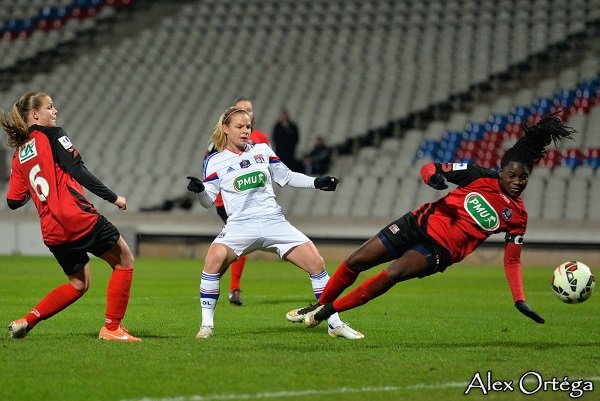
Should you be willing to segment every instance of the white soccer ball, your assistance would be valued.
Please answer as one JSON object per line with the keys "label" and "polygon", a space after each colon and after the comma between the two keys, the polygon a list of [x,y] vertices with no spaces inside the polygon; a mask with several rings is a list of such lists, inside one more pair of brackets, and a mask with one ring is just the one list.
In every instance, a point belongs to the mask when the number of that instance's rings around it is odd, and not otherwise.
{"label": "white soccer ball", "polygon": [[556,268],[552,277],[552,289],[555,295],[562,301],[566,303],[581,303],[590,298],[595,288],[595,277],[588,266],[581,262],[575,261],[570,261],[561,264]]}

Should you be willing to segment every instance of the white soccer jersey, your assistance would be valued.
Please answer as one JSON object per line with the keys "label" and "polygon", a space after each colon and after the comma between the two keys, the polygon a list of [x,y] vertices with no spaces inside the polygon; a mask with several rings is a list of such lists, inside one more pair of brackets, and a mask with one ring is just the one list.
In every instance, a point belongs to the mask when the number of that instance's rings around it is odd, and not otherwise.
{"label": "white soccer jersey", "polygon": [[206,158],[204,164],[203,179],[206,194],[213,203],[219,191],[221,193],[228,216],[228,222],[262,218],[268,219],[282,216],[281,208],[276,202],[272,184],[272,180],[282,187],[286,185],[294,173],[282,163],[271,148],[266,144],[249,144],[243,152],[235,153],[226,149],[221,152],[214,153]]}

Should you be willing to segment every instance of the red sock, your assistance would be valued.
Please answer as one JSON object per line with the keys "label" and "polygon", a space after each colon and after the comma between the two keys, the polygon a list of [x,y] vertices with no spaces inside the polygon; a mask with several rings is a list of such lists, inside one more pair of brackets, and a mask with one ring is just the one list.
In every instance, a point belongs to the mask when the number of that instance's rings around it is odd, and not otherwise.
{"label": "red sock", "polygon": [[319,304],[325,304],[333,301],[347,288],[355,282],[359,274],[348,268],[345,259],[329,280],[319,299]]}
{"label": "red sock", "polygon": [[130,288],[132,280],[133,268],[123,268],[119,269],[114,269],[108,284],[107,295],[106,320],[105,328],[112,331],[118,329],[126,311],[130,295]]}
{"label": "red sock", "polygon": [[360,306],[377,297],[383,294],[395,285],[395,284],[390,278],[385,270],[382,270],[382,272],[375,276],[365,281],[348,294],[340,299],[333,302],[334,311],[340,312]]}
{"label": "red sock", "polygon": [[242,274],[245,264],[246,260],[246,256],[242,256],[235,262],[231,264],[231,279],[230,290],[240,289],[240,282]]}
{"label": "red sock", "polygon": [[30,330],[39,322],[47,319],[66,308],[80,298],[83,294],[75,289],[72,285],[67,283],[56,288],[46,295],[35,307],[30,313],[25,316],[28,323],[28,330]]}

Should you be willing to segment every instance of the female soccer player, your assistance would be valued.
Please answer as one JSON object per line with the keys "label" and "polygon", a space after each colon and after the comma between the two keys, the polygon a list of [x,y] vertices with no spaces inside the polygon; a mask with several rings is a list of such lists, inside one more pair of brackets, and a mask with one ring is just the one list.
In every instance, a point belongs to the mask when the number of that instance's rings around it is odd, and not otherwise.
{"label": "female soccer player", "polygon": [[[319,304],[290,311],[288,315],[310,327],[315,326],[332,314],[355,308],[383,294],[397,283],[418,277],[422,278],[443,271],[452,264],[462,260],[493,233],[505,232],[504,268],[516,307],[521,313],[539,323],[544,323],[544,319],[525,302],[521,271],[520,254],[527,223],[527,214],[520,195],[526,187],[533,165],[545,156],[545,147],[554,141],[555,145],[564,138],[571,138],[575,131],[563,125],[555,113],[545,117],[535,125],[524,124],[524,136],[502,156],[499,173],[473,164],[454,163],[430,163],[422,167],[421,176],[424,182],[435,189],[447,189],[446,180],[459,186],[436,202],[426,204],[388,225],[349,256],[338,268],[328,283],[319,299]],[[393,262],[377,275],[365,281],[344,297],[337,299],[343,291],[354,283],[359,273],[389,261]]]}
{"label": "female soccer player", "polygon": [[23,338],[41,321],[49,318],[78,300],[88,289],[91,281],[88,252],[105,260],[113,270],[108,286],[107,296],[106,321],[99,334],[100,339],[118,341],[136,342],[142,340],[131,335],[121,324],[128,305],[133,271],[134,258],[128,246],[119,232],[106,218],[102,216],[86,198],[82,186],[125,211],[127,205],[126,199],[113,193],[85,167],[81,156],[62,128],[57,127],[57,111],[50,96],[39,92],[24,94],[14,106],[11,115],[2,112],[0,123],[8,135],[7,144],[16,149],[13,157],[7,201],[10,209],[17,209],[32,199],[39,213],[43,240],[61,266],[69,282],[56,288],[44,297],[29,314],[10,323],[8,328],[12,338]]}
{"label": "female soccer player", "polygon": [[[228,297],[230,304],[242,306],[241,291],[241,287],[240,283],[247,256],[244,255],[231,264],[231,277],[230,288]],[[251,100],[247,97],[240,97],[235,101],[234,105],[245,110],[251,118],[252,130],[249,138],[249,142],[256,143],[264,143],[269,144],[269,140],[266,134],[256,129],[256,120],[253,113],[253,106]],[[218,214],[225,224],[227,221],[227,215],[221,194],[218,194],[215,202],[215,206]],[[211,142],[205,157],[218,151],[213,142]]]}
{"label": "female soccer player", "polygon": [[[217,194],[221,192],[228,215],[227,222],[210,247],[206,256],[200,284],[200,299],[202,310],[202,323],[197,338],[205,339],[214,336],[214,313],[220,290],[220,276],[230,264],[241,256],[259,250],[275,252],[283,259],[288,260],[308,273],[317,300],[329,277],[324,266],[323,259],[312,242],[285,219],[275,199],[272,183],[276,182],[281,186],[287,185],[303,188],[316,188],[327,191],[334,191],[339,181],[333,177],[316,178],[293,172],[284,165],[268,145],[250,143],[249,138],[252,128],[251,118],[248,112],[234,105],[225,111],[216,126],[211,138],[218,151],[204,160],[204,180],[189,176],[188,190],[194,192],[203,207],[210,208],[215,201]],[[341,322],[337,314],[332,313],[329,319],[329,336],[353,339],[362,338],[362,334],[352,329],[346,324]]]}

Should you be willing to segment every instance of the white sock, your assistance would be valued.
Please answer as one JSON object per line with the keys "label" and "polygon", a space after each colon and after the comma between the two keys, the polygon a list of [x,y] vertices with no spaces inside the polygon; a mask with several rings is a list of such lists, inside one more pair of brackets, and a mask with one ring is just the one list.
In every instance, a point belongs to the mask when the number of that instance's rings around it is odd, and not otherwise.
{"label": "white sock", "polygon": [[[320,298],[321,294],[330,278],[326,270],[325,270],[320,273],[314,275],[310,275],[310,278],[314,293],[317,300]],[[328,322],[331,327],[337,327],[342,323],[337,312],[328,318]]]}
{"label": "white sock", "polygon": [[202,315],[202,326],[214,326],[214,316],[216,305],[220,292],[220,274],[210,274],[202,272],[200,287],[200,300]]}

